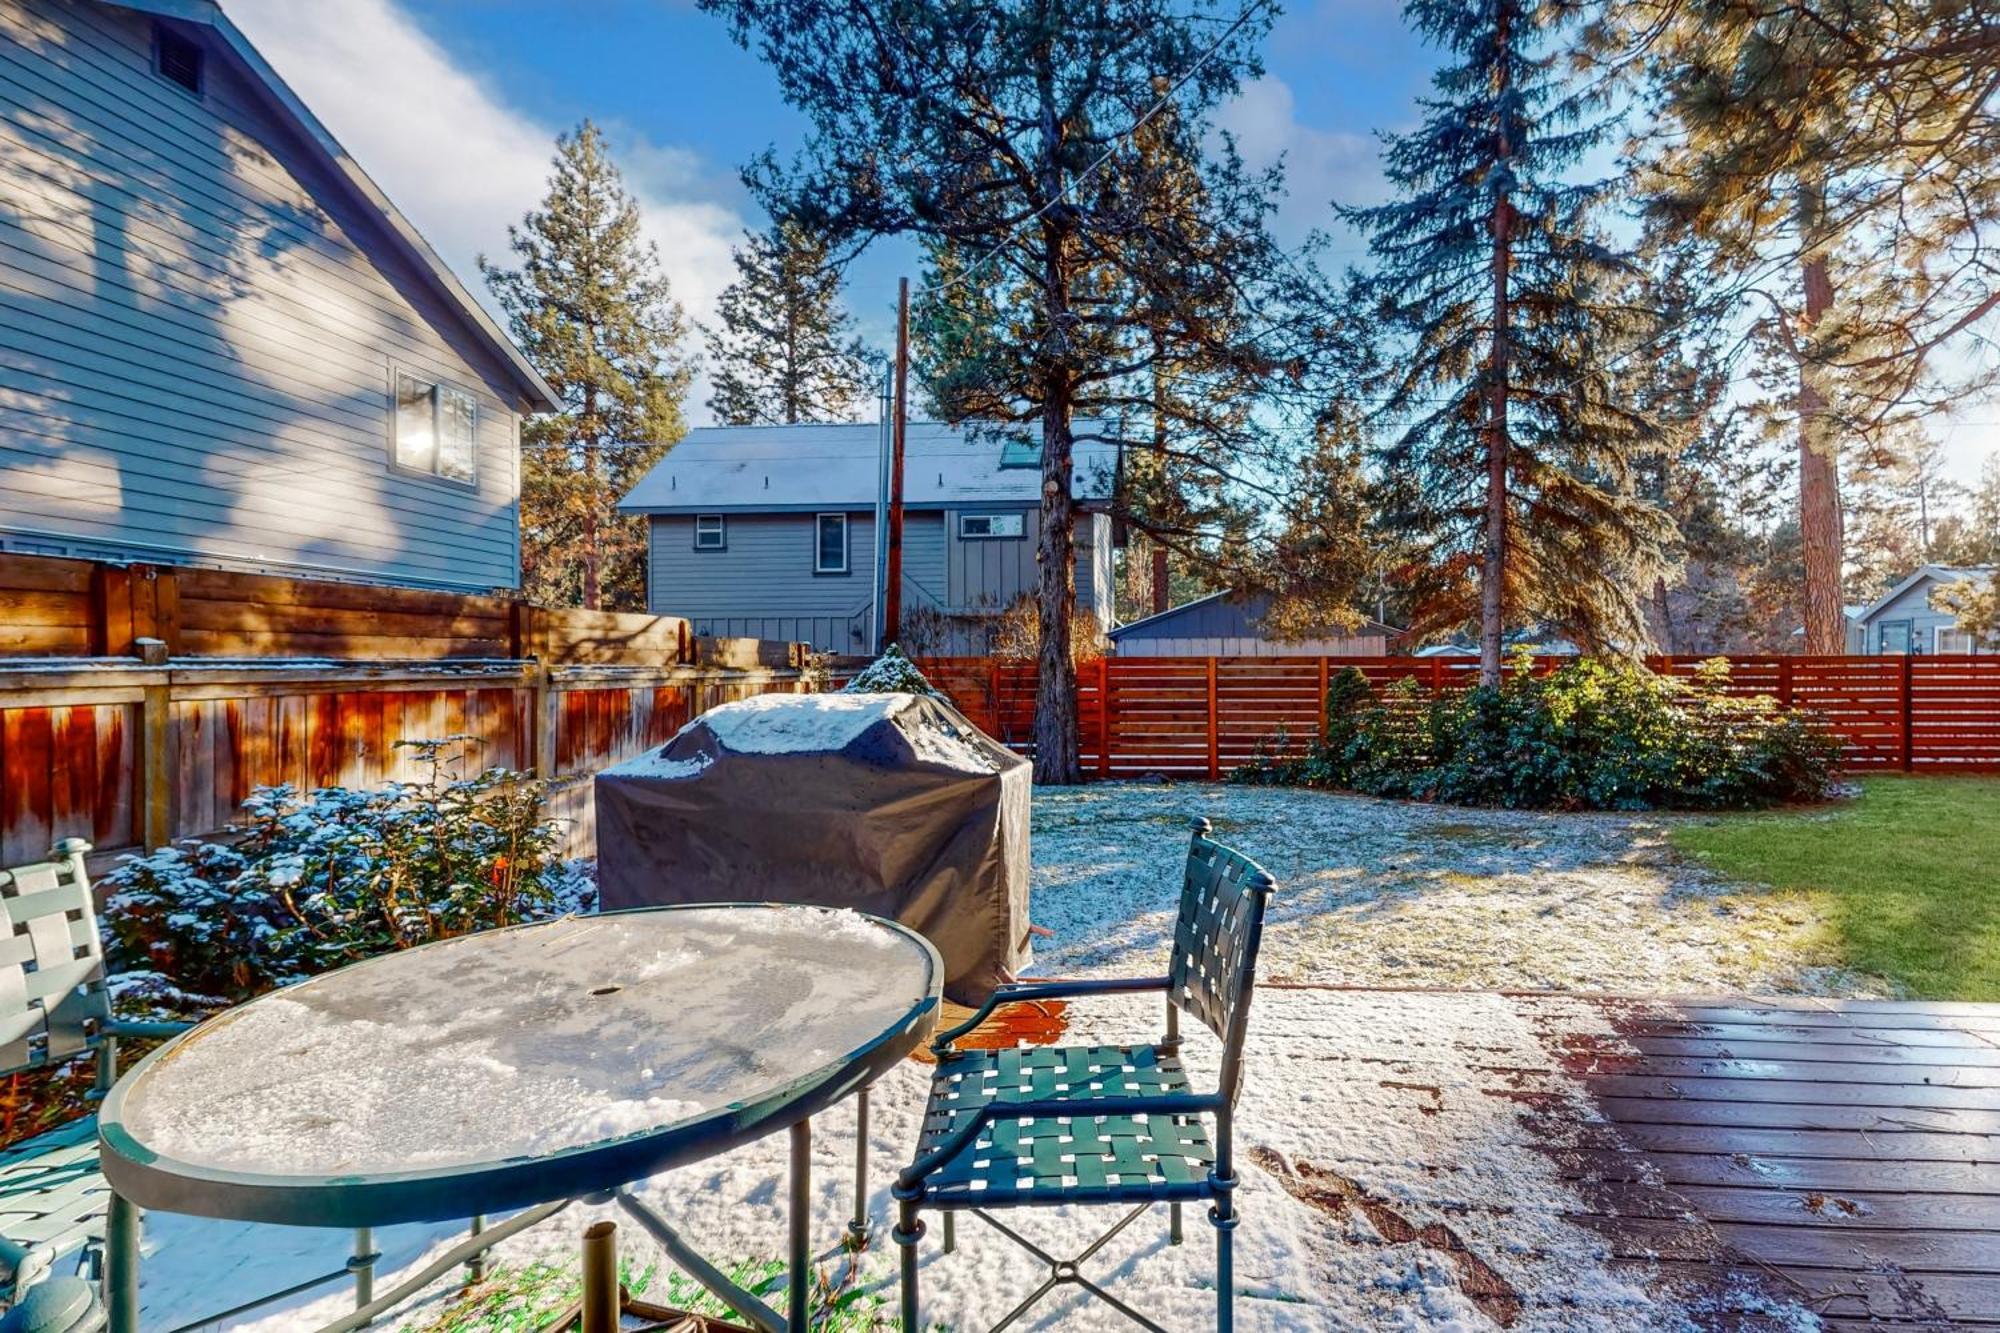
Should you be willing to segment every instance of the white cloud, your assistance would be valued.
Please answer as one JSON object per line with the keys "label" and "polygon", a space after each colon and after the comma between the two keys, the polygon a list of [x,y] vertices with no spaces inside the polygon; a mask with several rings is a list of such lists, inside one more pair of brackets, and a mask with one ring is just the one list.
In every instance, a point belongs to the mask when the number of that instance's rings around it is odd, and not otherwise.
{"label": "white cloud", "polygon": [[[536,204],[543,193],[556,134],[571,127],[542,124],[514,107],[427,35],[390,0],[234,0],[227,11],[300,97],[470,287],[485,294],[473,260],[479,253],[506,262],[506,228]],[[706,319],[733,272],[728,254],[744,223],[712,183],[704,184],[703,159],[691,149],[655,143],[612,123],[605,127],[676,296],[694,319]],[[691,414],[703,420],[707,385],[698,383],[690,397]]]}
{"label": "white cloud", "polygon": [[1375,138],[1367,134],[1319,128],[1300,122],[1291,86],[1277,76],[1268,76],[1249,84],[1217,110],[1216,124],[1234,136],[1248,166],[1262,169],[1282,158],[1286,165],[1287,195],[1279,208],[1278,229],[1287,239],[1296,239],[1314,227],[1337,231],[1331,203],[1354,205],[1378,202],[1385,194]]}

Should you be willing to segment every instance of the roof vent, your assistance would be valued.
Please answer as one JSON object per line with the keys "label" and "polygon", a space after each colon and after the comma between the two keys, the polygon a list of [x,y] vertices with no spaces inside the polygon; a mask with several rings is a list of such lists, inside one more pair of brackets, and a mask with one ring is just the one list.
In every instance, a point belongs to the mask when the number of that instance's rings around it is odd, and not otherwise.
{"label": "roof vent", "polygon": [[154,33],[156,69],[161,76],[199,97],[203,90],[204,52],[199,43],[163,25],[156,25]]}

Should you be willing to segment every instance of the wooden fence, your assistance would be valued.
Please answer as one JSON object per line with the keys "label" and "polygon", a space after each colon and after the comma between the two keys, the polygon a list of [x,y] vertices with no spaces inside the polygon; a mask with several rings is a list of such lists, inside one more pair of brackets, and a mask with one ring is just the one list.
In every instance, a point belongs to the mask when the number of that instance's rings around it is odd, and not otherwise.
{"label": "wooden fence", "polygon": [[[119,853],[213,833],[238,817],[242,800],[258,785],[365,786],[418,776],[411,755],[395,742],[463,734],[480,738],[482,762],[577,779],[665,740],[690,718],[726,699],[802,687],[803,644],[695,637],[680,617],[540,609],[508,595],[473,595],[191,568],[0,554],[0,865],[41,857],[55,838],[80,834],[95,843],[99,866]],[[590,784],[581,781],[556,789],[549,810],[570,823],[570,851],[580,855],[595,846]]]}
{"label": "wooden fence", "polygon": [[[1477,661],[1460,658],[1356,657],[1230,658],[1118,658],[1089,662],[1079,668],[1078,700],[1084,769],[1100,778],[1152,774],[1217,778],[1241,764],[1282,729],[1295,739],[1315,734],[1328,681],[1335,672],[1354,666],[1378,686],[1409,677],[1432,691],[1465,687],[1477,679]],[[2000,769],[2000,656],[1941,655],[1914,657],[1740,657],[1731,659],[1730,692],[1769,696],[1784,706],[1820,715],[1845,743],[1845,764],[1852,769],[1971,771]],[[972,720],[1003,742],[1026,750],[1032,739],[1036,675],[1033,664],[974,658],[925,659],[920,665]],[[1691,675],[1707,658],[1652,658],[1652,669],[1674,675]],[[1545,670],[1561,659],[1542,659],[1537,665]]]}

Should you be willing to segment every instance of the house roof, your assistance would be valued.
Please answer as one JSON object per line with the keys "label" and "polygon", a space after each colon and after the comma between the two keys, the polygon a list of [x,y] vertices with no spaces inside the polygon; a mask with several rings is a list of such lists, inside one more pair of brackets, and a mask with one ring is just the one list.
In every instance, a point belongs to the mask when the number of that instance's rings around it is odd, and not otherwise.
{"label": "house roof", "polygon": [[1865,624],[1921,581],[1928,579],[1941,583],[1952,583],[1993,577],[1995,570],[1991,567],[1956,567],[1928,564],[1921,567],[1867,606],[1849,614],[1851,618],[1861,624]]}
{"label": "house roof", "polygon": [[[689,431],[628,493],[619,508],[632,513],[756,512],[873,508],[880,486],[882,427],[876,423],[695,428]],[[905,442],[905,505],[914,508],[1036,504],[1040,497],[1040,471],[1008,458],[1000,440],[938,422],[910,422]],[[1076,444],[1073,489],[1078,503],[1096,505],[1110,498],[1115,477],[1116,447],[1093,441]]]}
{"label": "house roof", "polygon": [[467,330],[508,370],[532,410],[551,411],[562,407],[554,391],[488,313],[416,230],[224,13],[216,0],[103,0],[115,6],[188,25],[208,38],[207,45],[266,97],[270,110],[353,196],[357,204],[382,218],[386,240],[461,318]]}
{"label": "house roof", "polygon": [[[1212,608],[1230,610],[1231,629],[1240,626],[1245,636],[1261,636],[1261,629],[1255,624],[1268,609],[1270,598],[1262,593],[1239,597],[1227,590],[1200,597],[1120,626],[1108,632],[1108,637],[1115,641],[1130,637],[1239,637],[1235,634],[1207,633],[1179,636],[1171,632],[1178,623],[1196,620]],[[1392,637],[1402,632],[1377,620],[1364,620],[1354,631],[1330,634],[1322,637],[1357,637],[1377,634]]]}

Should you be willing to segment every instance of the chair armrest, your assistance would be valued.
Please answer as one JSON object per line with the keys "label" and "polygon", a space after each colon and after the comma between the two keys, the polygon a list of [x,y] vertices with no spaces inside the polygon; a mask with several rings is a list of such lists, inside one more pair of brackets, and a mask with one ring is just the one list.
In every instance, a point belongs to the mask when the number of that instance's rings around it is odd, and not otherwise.
{"label": "chair armrest", "polygon": [[929,1047],[934,1054],[944,1054],[955,1039],[972,1031],[982,1023],[1002,1004],[1015,1002],[1166,990],[1169,983],[1168,977],[1149,978],[1083,979],[1064,981],[1006,983],[997,988],[969,1018],[933,1037]]}
{"label": "chair armrest", "polygon": [[980,1107],[971,1120],[952,1133],[943,1143],[898,1174],[897,1192],[916,1190],[928,1176],[972,1144],[986,1124],[1003,1119],[1019,1120],[1068,1116],[1073,1118],[1127,1115],[1188,1115],[1222,1110],[1227,1100],[1218,1093],[1204,1094],[1184,1093],[1114,1097],[1086,1100],[1049,1099],[990,1102]]}
{"label": "chair armrest", "polygon": [[99,1030],[105,1035],[117,1038],[146,1039],[163,1039],[178,1035],[193,1028],[196,1024],[192,1022],[174,1021],[152,1021],[112,1019],[104,1023]]}

